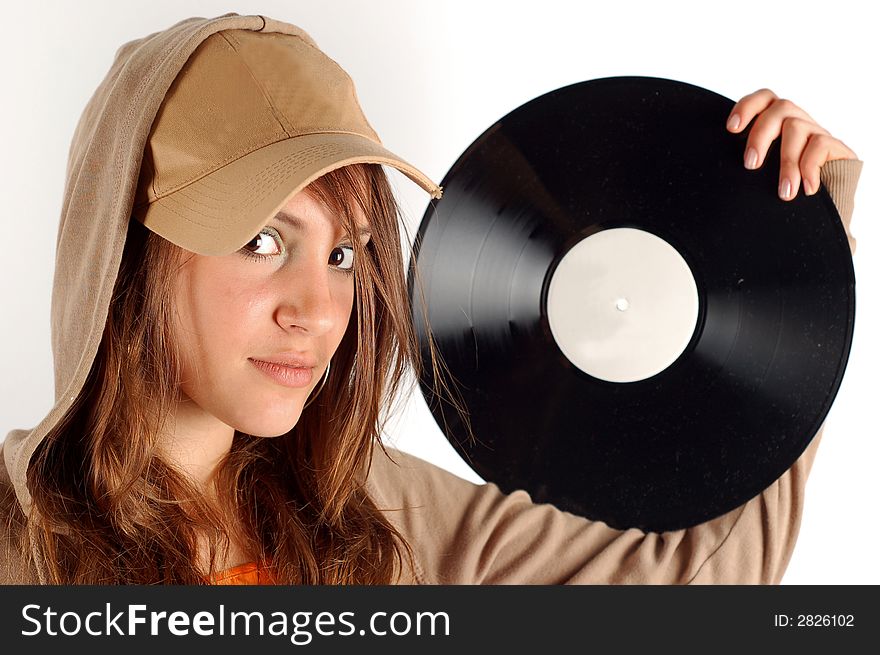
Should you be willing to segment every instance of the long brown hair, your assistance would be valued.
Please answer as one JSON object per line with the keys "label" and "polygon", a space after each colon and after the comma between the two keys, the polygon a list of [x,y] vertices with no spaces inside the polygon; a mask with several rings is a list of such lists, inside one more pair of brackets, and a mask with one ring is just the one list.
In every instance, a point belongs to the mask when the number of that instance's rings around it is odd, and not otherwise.
{"label": "long brown hair", "polygon": [[[253,556],[268,566],[274,579],[283,584],[388,584],[397,580],[413,550],[360,485],[358,472],[367,472],[394,399],[405,384],[407,366],[420,378],[422,369],[417,340],[411,323],[399,229],[399,209],[383,169],[378,165],[349,165],[328,173],[309,186],[307,191],[339,216],[355,247],[355,307],[327,379],[290,433],[277,438],[259,438],[236,431],[231,450],[216,470],[216,486],[225,496],[209,500],[188,479],[160,456],[156,437],[177,400],[181,356],[174,338],[174,278],[188,253],[132,220],[102,340],[84,389],[62,421],[46,437],[32,457],[26,481],[33,500],[21,552],[40,562],[49,583],[204,583],[234,537]],[[354,237],[356,208],[368,216],[374,236],[366,248]],[[435,393],[451,394],[439,371],[442,366],[429,336]],[[211,567],[205,572],[196,565],[198,542],[208,534]]]}

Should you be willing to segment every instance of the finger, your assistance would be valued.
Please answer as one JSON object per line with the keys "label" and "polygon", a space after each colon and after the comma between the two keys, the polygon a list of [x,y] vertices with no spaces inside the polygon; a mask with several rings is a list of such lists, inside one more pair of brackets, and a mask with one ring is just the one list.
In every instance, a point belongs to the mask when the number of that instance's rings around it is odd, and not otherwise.
{"label": "finger", "polygon": [[745,129],[746,127],[757,114],[764,110],[778,97],[772,90],[764,88],[756,91],[741,98],[730,111],[727,122],[727,129],[732,132],[737,133]]}
{"label": "finger", "polygon": [[783,200],[788,201],[796,197],[801,181],[801,171],[800,167],[803,153],[812,133],[813,123],[797,117],[789,117],[783,121],[780,154],[780,165],[778,195]]}
{"label": "finger", "polygon": [[856,158],[855,153],[839,140],[826,133],[815,133],[810,136],[801,156],[799,164],[800,173],[804,181],[804,187],[806,195],[814,195],[820,187],[820,169],[826,162],[838,159],[845,159]]}
{"label": "finger", "polygon": [[744,155],[745,168],[754,169],[758,168],[763,164],[767,151],[774,140],[780,136],[784,119],[795,117],[808,121],[814,125],[813,131],[828,133],[824,129],[817,125],[808,114],[792,102],[785,99],[777,99],[764,111],[758,116],[749,134]]}

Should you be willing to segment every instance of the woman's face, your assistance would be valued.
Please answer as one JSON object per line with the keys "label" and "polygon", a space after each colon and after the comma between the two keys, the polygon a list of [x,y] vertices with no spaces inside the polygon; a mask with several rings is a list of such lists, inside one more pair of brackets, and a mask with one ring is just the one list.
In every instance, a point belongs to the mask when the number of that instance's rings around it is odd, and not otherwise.
{"label": "woman's face", "polygon": [[[194,255],[185,265],[177,282],[178,336],[183,352],[181,389],[187,418],[198,418],[203,427],[209,427],[213,417],[227,426],[255,436],[279,436],[294,427],[312,390],[321,383],[326,368],[341,341],[350,318],[354,294],[354,252],[339,219],[305,191],[295,195],[243,250],[224,256]],[[306,370],[259,363],[298,357]],[[362,214],[358,218],[361,228],[369,227]],[[360,237],[364,245],[369,239],[368,231]],[[282,372],[281,377],[270,374],[272,369]]]}

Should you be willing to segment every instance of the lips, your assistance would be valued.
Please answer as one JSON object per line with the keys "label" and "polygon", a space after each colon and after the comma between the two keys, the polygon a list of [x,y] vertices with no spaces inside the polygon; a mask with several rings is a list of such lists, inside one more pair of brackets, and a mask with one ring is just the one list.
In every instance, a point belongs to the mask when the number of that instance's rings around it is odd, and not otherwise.
{"label": "lips", "polygon": [[[293,366],[276,362],[271,362],[250,358],[250,360],[257,370],[264,374],[275,382],[283,386],[299,388],[308,386],[311,382],[313,377],[313,367],[309,367]],[[295,361],[307,362],[308,360],[300,359]]]}
{"label": "lips", "polygon": [[279,354],[263,357],[255,357],[249,358],[253,361],[258,361],[296,368],[314,368],[317,364],[316,359],[290,353],[281,353]]}

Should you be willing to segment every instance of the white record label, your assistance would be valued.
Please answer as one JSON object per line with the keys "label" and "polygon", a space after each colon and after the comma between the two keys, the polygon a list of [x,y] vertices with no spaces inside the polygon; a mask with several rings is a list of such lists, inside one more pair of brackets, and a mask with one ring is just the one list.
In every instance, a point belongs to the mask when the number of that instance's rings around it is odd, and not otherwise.
{"label": "white record label", "polygon": [[553,274],[548,290],[547,311],[551,331],[558,346],[571,363],[589,375],[611,382],[632,382],[647,379],[666,369],[681,355],[693,335],[699,312],[698,292],[692,272],[680,254],[666,241],[646,231],[630,228],[614,228],[596,233],[575,244],[563,257]]}

